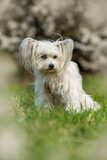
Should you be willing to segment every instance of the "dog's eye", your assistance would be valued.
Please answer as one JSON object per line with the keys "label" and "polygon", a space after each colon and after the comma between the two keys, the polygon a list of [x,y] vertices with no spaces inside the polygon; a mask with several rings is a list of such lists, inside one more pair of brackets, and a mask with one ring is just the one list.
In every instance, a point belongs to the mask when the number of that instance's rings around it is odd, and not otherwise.
{"label": "dog's eye", "polygon": [[56,55],[52,58],[56,59],[58,57]]}
{"label": "dog's eye", "polygon": [[43,55],[42,57],[43,59],[47,59],[47,55]]}

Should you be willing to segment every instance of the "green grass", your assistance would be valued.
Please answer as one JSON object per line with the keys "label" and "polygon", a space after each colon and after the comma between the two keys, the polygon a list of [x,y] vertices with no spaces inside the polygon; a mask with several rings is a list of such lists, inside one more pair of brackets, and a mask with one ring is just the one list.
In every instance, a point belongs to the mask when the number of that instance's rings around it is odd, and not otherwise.
{"label": "green grass", "polygon": [[[83,85],[85,90],[92,95],[94,99],[98,101],[102,106],[100,110],[96,112],[91,111],[87,111],[80,114],[76,114],[71,112],[67,112],[62,109],[39,109],[33,106],[34,100],[34,94],[31,90],[32,86],[22,86],[18,84],[13,84],[9,91],[9,100],[11,101],[12,107],[9,112],[1,116],[0,127],[3,133],[5,132],[14,133],[18,141],[22,141],[21,142],[19,146],[19,151],[18,156],[14,157],[14,156],[10,154],[10,159],[12,159],[38,160],[87,160],[85,159],[94,160],[100,158],[99,154],[95,148],[94,145],[97,141],[100,146],[99,138],[105,137],[105,133],[107,130],[107,103],[106,99],[107,93],[106,79],[98,76],[88,76],[84,78]],[[94,149],[95,149],[95,153],[91,154]],[[102,156],[101,159],[105,159]],[[7,159],[9,160],[9,156]],[[100,141],[103,142],[103,140]],[[17,146],[17,140],[16,144]],[[102,146],[103,148],[103,143]]]}

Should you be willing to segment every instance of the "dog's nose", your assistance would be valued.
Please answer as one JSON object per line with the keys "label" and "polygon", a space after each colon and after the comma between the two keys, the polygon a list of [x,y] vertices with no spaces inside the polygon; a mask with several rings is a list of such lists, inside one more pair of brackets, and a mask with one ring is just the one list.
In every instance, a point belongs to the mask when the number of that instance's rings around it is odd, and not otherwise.
{"label": "dog's nose", "polygon": [[49,64],[49,68],[52,69],[54,68],[54,64]]}

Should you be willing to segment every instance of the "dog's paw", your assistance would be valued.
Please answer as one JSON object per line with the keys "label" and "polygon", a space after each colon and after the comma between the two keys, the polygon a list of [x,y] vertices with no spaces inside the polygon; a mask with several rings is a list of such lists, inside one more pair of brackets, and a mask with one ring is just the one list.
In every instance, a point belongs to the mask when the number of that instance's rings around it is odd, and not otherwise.
{"label": "dog's paw", "polygon": [[63,108],[65,108],[65,111],[71,112],[69,111],[73,112],[76,112],[77,113],[81,112],[81,108],[79,107],[71,107],[67,106]]}
{"label": "dog's paw", "polygon": [[98,111],[96,110],[100,109],[101,106],[95,101],[91,102],[93,103],[89,103],[91,104],[85,107],[86,109],[87,110],[92,109],[94,111]]}

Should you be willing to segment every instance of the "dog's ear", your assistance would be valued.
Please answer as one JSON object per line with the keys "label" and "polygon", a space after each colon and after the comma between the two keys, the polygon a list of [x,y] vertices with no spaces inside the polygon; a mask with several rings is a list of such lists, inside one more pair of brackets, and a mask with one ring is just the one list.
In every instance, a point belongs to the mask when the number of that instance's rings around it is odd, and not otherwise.
{"label": "dog's ear", "polygon": [[36,52],[37,47],[38,45],[38,41],[31,38],[27,38],[23,40],[20,46],[19,51],[19,56],[21,61],[23,65],[26,69],[31,71],[32,69],[33,71],[34,64],[34,60]]}
{"label": "dog's ear", "polygon": [[72,53],[74,48],[74,43],[72,39],[68,38],[69,39],[66,39],[62,41],[58,41],[57,40],[56,45],[60,51],[63,57],[64,62],[63,66],[64,68],[69,65],[70,62],[72,57]]}

